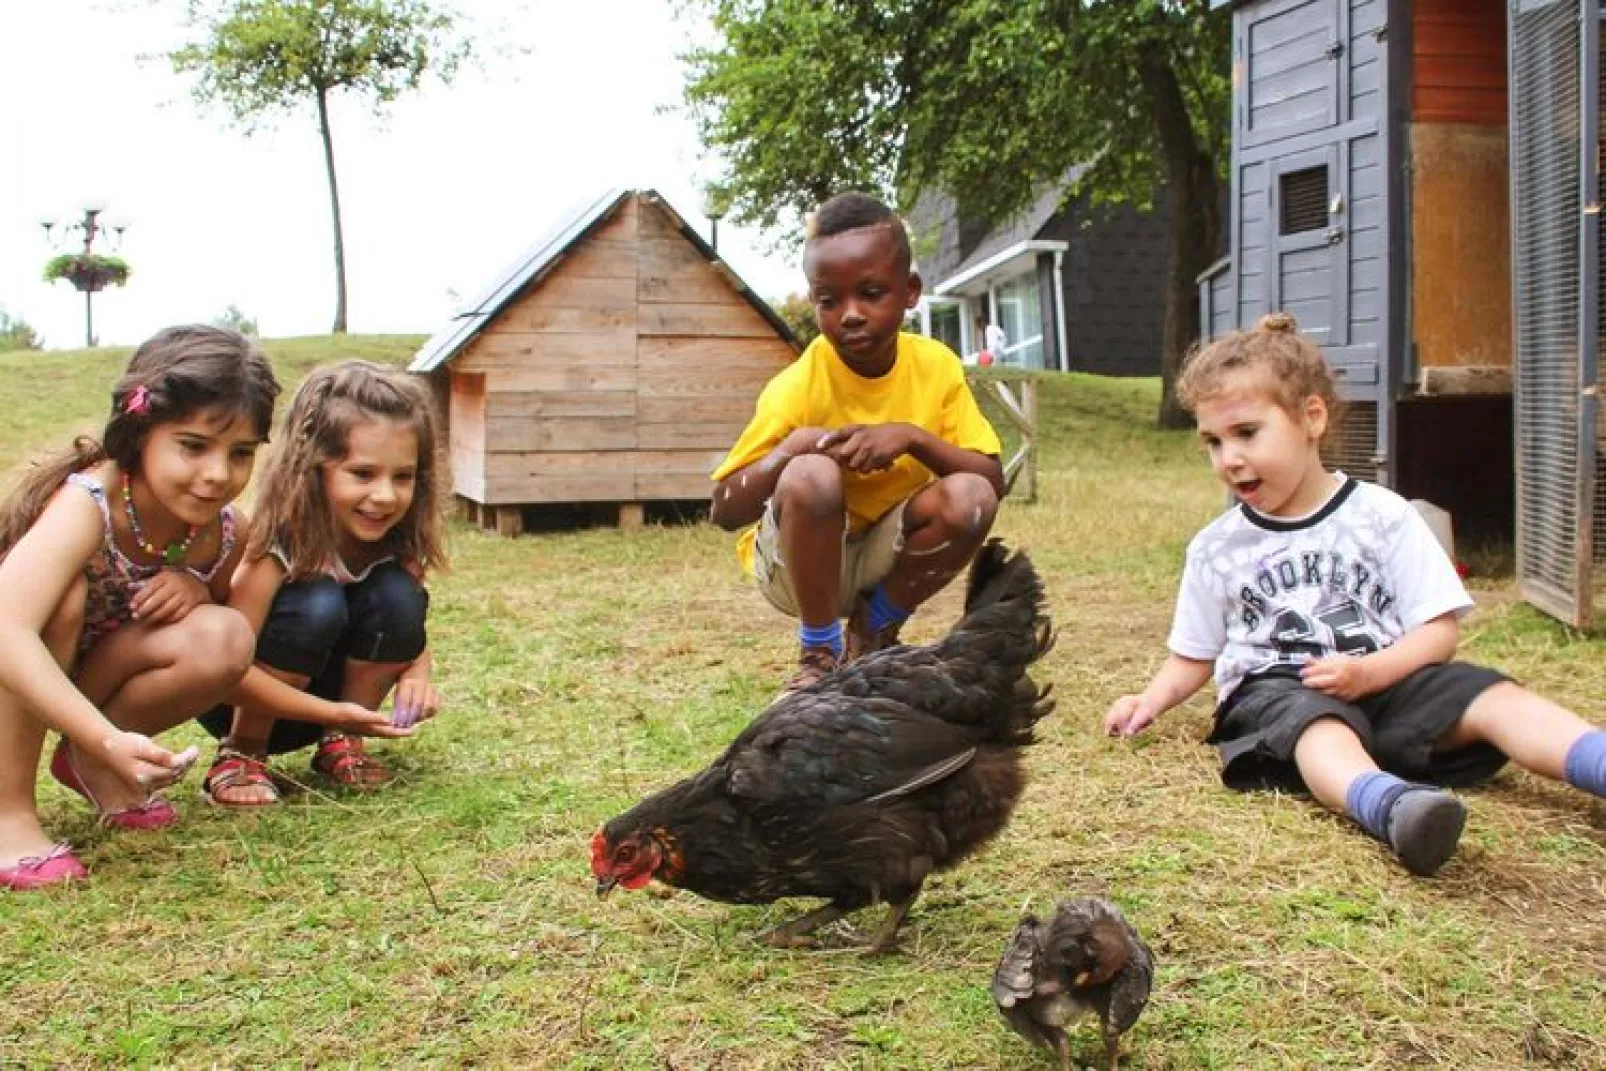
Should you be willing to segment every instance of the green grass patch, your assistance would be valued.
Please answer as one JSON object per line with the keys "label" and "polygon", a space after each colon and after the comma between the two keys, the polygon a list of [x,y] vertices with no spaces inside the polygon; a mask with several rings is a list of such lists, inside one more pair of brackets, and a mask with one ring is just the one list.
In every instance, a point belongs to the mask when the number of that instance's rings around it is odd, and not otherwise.
{"label": "green grass patch", "polygon": [[[43,778],[40,793],[47,827],[78,845],[95,875],[83,888],[0,899],[0,1064],[84,1066],[354,1065],[615,1068],[1034,1068],[1054,1065],[1004,1029],[986,993],[992,967],[1020,911],[1078,892],[1114,896],[1148,936],[1159,963],[1154,1002],[1124,1047],[1129,1068],[1606,1066],[1606,813],[1574,792],[1515,772],[1467,794],[1472,818],[1462,854],[1434,881],[1413,880],[1375,843],[1297,796],[1233,794],[1220,787],[1205,735],[1209,704],[1195,700],[1134,745],[1103,739],[1097,722],[1113,696],[1140,686],[1160,660],[1184,544],[1224,503],[1191,434],[1154,431],[1158,384],[1070,375],[1043,378],[1040,501],[1005,504],[999,534],[1030,549],[1045,576],[1060,640],[1042,667],[1060,702],[1028,759],[1033,781],[1014,823],[988,852],[932,882],[912,915],[902,955],[872,960],[840,940],[814,951],[772,951],[751,938],[803,904],[732,908],[684,895],[594,897],[587,865],[590,832],[642,794],[701,767],[760,709],[788,671],[791,631],[739,577],[729,537],[705,524],[556,532],[509,541],[454,525],[454,572],[434,579],[431,633],[447,709],[413,742],[377,746],[402,774],[393,789],[362,799],[300,792],[271,814],[209,812],[184,786],[177,829],[147,836],[98,831],[80,801]],[[1465,650],[1597,720],[1606,685],[1606,649],[1522,606],[1506,580],[1482,580]],[[0,356],[0,462],[11,464],[77,430],[97,429],[126,349]],[[420,340],[355,338],[265,342],[288,389],[314,364],[352,355],[401,364]],[[946,592],[910,626],[915,641],[936,637],[957,613],[958,593]],[[1090,1025],[1074,1037],[1077,1065],[1096,1064],[1103,1048]],[[304,755],[282,761],[284,772],[308,781]],[[205,741],[184,727],[175,742]]]}

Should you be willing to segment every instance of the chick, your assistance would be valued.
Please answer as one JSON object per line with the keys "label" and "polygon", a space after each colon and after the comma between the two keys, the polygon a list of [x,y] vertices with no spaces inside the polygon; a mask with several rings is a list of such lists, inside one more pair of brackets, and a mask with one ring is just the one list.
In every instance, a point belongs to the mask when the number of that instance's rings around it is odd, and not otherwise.
{"label": "chick", "polygon": [[1096,1013],[1101,1022],[1109,1071],[1117,1069],[1119,1037],[1133,1026],[1148,1001],[1154,968],[1152,953],[1115,905],[1103,900],[1086,898],[1062,902],[1047,923],[1027,914],[1017,926],[996,969],[992,986],[993,999],[1013,1029],[1026,1039],[1058,1052],[1062,1071],[1072,1068],[1066,1026],[1083,1014]]}

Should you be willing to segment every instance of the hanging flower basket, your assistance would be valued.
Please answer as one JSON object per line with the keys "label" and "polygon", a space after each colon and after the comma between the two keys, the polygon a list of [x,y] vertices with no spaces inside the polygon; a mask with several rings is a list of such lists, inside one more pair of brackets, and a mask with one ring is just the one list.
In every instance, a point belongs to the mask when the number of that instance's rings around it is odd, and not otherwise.
{"label": "hanging flower basket", "polygon": [[64,254],[51,259],[46,266],[42,276],[47,283],[66,278],[78,291],[97,292],[109,285],[125,286],[131,272],[129,265],[122,258],[95,254]]}

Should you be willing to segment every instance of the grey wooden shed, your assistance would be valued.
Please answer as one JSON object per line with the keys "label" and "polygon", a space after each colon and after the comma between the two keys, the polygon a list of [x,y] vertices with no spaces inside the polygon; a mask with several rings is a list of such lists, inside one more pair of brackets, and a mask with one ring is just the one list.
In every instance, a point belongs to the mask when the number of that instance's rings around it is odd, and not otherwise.
{"label": "grey wooden shed", "polygon": [[1323,345],[1349,404],[1331,459],[1347,471],[1440,504],[1454,514],[1460,536],[1509,536],[1513,524],[1511,231],[1509,222],[1506,15],[1504,0],[1212,0],[1233,19],[1233,101],[1229,252],[1200,278],[1202,329],[1207,337],[1252,324],[1271,309],[1287,309]]}

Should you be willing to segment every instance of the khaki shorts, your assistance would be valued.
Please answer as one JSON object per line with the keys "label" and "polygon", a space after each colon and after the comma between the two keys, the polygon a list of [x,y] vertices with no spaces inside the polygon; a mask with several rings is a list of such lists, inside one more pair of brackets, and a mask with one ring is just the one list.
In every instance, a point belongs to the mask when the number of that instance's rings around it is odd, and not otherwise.
{"label": "khaki shorts", "polygon": [[[849,616],[859,593],[872,588],[890,572],[904,546],[902,517],[908,499],[891,509],[869,528],[854,535],[844,534],[842,561],[841,616]],[[789,573],[781,555],[780,535],[771,498],[759,523],[755,538],[753,566],[757,586],[772,605],[790,616],[797,616],[797,604]]]}

